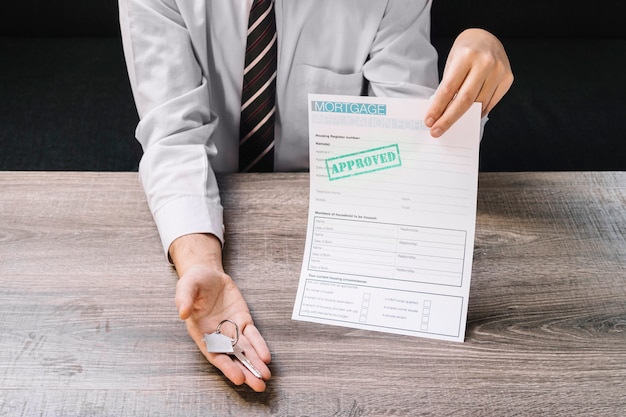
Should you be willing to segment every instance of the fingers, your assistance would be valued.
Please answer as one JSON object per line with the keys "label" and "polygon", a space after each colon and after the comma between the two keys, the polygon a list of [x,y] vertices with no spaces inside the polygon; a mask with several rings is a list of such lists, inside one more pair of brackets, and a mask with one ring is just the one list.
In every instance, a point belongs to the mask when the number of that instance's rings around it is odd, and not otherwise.
{"label": "fingers", "polygon": [[513,77],[507,55],[498,39],[484,30],[466,30],[458,37],[450,52],[441,83],[426,113],[425,120],[426,126],[430,128],[432,137],[439,137],[453,125],[471,106],[475,102],[481,103],[483,118],[502,99],[512,84]]}
{"label": "fingers", "polygon": [[502,83],[498,85],[493,94],[490,101],[486,104],[487,105],[483,104],[483,117],[492,110],[495,106],[506,94],[512,84],[513,78],[511,77],[506,83]]}
{"label": "fingers", "polygon": [[[267,366],[271,359],[271,355],[268,346],[258,330],[253,324],[243,324],[241,334],[237,344],[242,348],[246,357],[251,361],[254,366],[261,374],[263,380],[267,380],[271,378],[271,372]],[[239,360],[234,360],[235,364],[238,365],[246,377],[246,383],[248,383],[249,376],[256,378],[252,374]]]}
{"label": "fingers", "polygon": [[267,345],[254,325],[248,324],[244,329],[240,338],[238,344],[243,350],[246,356],[257,370],[261,373],[262,378],[260,379],[253,375],[240,361],[229,355],[217,353],[217,354],[207,352],[203,342],[199,346],[209,361],[223,373],[233,384],[238,385],[246,384],[255,391],[261,392],[266,389],[266,381],[271,378],[271,373],[267,365],[270,360],[270,354]]}
{"label": "fingers", "polygon": [[[488,113],[502,97],[506,93],[506,89],[500,89],[501,95],[495,100],[495,94],[498,89],[498,83],[491,79],[485,80],[482,72],[475,70],[471,70],[465,78],[463,83],[438,119],[430,125],[432,137],[439,137],[444,133],[475,103],[480,103],[482,107],[482,118]],[[454,87],[444,87],[446,97],[450,95],[449,90]],[[450,85],[457,85],[453,81]]]}
{"label": "fingers", "polygon": [[[442,114],[433,121],[431,120],[431,135],[436,138],[442,135],[464,114],[477,99],[481,93],[481,89],[483,85],[482,81],[473,73],[469,73],[464,79],[463,83],[447,104]],[[444,86],[443,95],[447,97],[451,96],[450,91],[458,84],[454,81]],[[430,116],[431,119],[434,117]]]}
{"label": "fingers", "polygon": [[264,339],[258,330],[254,325],[248,325],[244,330],[244,334],[261,361],[266,364],[269,364],[271,361],[271,354],[269,348],[266,343]]}
{"label": "fingers", "polygon": [[[470,69],[468,65],[451,65],[449,61],[445,69],[441,82],[426,113],[425,120],[426,127],[434,128],[435,123],[440,119],[450,104],[455,98],[458,92],[466,78]],[[463,61],[468,64],[468,61]]]}
{"label": "fingers", "polygon": [[257,378],[236,359],[226,354],[210,354],[206,359],[222,372],[224,376],[234,384],[239,386],[245,384],[258,393],[266,390],[266,380],[270,379],[271,373],[265,364],[260,364],[258,360],[255,360],[250,353],[246,352],[246,356],[261,373],[264,379]]}

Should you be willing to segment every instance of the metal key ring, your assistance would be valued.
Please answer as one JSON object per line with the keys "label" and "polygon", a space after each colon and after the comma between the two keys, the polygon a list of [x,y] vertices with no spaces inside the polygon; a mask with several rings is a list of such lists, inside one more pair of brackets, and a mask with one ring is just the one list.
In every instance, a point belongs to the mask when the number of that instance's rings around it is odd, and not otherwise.
{"label": "metal key ring", "polygon": [[232,324],[235,326],[236,334],[235,338],[232,343],[234,347],[236,345],[239,339],[240,334],[238,325],[234,321],[227,319],[225,319],[220,322],[217,326],[215,333],[221,333],[221,328],[223,324],[227,322]]}

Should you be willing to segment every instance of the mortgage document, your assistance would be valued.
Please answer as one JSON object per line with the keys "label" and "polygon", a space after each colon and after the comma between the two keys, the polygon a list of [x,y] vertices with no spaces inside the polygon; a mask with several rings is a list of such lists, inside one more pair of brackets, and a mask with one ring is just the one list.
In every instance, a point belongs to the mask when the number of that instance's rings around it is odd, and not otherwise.
{"label": "mortgage document", "polygon": [[480,104],[474,104],[456,124],[440,138],[432,138],[423,120],[429,100],[323,95],[309,95],[310,193],[307,235],[299,283],[292,318],[323,324],[462,342],[465,334],[475,229],[478,176],[478,155],[480,139]]}

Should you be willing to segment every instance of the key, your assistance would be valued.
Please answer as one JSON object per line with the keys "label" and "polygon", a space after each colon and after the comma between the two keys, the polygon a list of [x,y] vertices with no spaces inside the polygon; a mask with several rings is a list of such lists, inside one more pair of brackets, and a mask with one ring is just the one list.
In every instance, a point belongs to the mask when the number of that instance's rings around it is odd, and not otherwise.
{"label": "key", "polygon": [[233,340],[227,336],[220,333],[213,333],[211,334],[204,334],[203,339],[206,345],[208,352],[213,353],[222,353],[231,354],[234,352],[233,347]]}
{"label": "key", "polygon": [[[233,356],[237,359],[257,378],[262,379],[262,375],[253,365],[245,355],[243,350],[237,343],[239,339],[239,327],[235,322],[227,319],[219,323],[215,332],[211,334],[204,334],[203,339],[206,345],[208,353],[224,353]],[[235,339],[232,339],[226,336],[221,333],[221,328],[224,323],[231,323],[235,328]]]}
{"label": "key", "polygon": [[256,378],[262,379],[261,373],[259,372],[245,355],[243,349],[237,344],[233,344],[233,352],[228,354],[236,357]]}

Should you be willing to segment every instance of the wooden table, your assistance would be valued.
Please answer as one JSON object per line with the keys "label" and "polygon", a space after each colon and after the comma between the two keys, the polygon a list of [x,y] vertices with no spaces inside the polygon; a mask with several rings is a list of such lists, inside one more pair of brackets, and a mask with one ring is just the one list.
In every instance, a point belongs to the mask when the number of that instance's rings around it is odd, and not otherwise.
{"label": "wooden table", "polygon": [[227,218],[226,268],[239,284],[252,309],[254,318],[273,351],[272,378],[265,394],[232,385],[201,356],[176,314],[174,302],[176,275],[166,261],[136,173],[0,173],[0,416],[500,416],[626,416],[626,173],[520,173],[480,175],[477,233],[466,343],[443,342],[290,320],[302,259],[307,220],[308,174],[231,175],[220,178]]}

